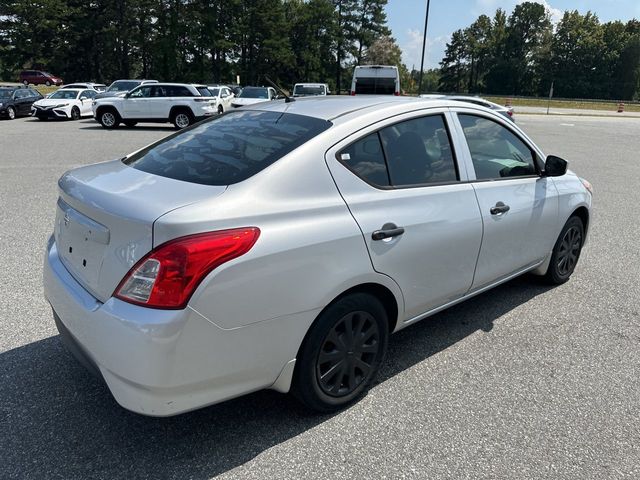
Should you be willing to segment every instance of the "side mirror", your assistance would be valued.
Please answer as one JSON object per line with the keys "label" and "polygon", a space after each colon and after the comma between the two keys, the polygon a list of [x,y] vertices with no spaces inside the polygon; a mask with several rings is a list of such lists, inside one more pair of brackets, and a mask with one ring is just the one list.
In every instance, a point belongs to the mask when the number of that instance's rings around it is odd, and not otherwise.
{"label": "side mirror", "polygon": [[545,164],[545,169],[544,174],[551,177],[560,176],[566,174],[568,162],[561,158],[553,155],[549,155],[546,159]]}

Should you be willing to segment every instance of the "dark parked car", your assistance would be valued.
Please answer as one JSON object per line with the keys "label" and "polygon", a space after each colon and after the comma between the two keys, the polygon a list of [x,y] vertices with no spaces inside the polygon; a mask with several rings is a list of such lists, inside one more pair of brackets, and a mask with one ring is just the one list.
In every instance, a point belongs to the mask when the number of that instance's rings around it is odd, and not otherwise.
{"label": "dark parked car", "polygon": [[61,78],[44,71],[36,70],[25,70],[20,73],[19,81],[25,85],[31,84],[38,85],[44,85],[48,86],[53,85],[59,86],[64,83]]}
{"label": "dark parked car", "polygon": [[0,87],[0,117],[12,119],[22,115],[30,115],[31,109],[34,102],[43,98],[41,94],[34,89],[28,88],[4,87]]}

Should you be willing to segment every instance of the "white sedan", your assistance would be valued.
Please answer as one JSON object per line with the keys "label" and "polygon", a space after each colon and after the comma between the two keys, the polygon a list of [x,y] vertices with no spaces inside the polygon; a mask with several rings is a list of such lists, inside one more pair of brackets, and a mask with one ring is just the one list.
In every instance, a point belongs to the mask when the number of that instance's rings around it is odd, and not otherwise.
{"label": "white sedan", "polygon": [[215,105],[218,113],[220,114],[230,109],[232,101],[235,96],[228,87],[222,86],[208,86],[207,88],[211,94],[212,99],[215,99]]}
{"label": "white sedan", "polygon": [[83,117],[92,116],[92,101],[98,92],[92,89],[69,89],[59,89],[47,98],[35,102],[32,107],[32,114],[40,120],[53,119],[66,119],[77,120]]}

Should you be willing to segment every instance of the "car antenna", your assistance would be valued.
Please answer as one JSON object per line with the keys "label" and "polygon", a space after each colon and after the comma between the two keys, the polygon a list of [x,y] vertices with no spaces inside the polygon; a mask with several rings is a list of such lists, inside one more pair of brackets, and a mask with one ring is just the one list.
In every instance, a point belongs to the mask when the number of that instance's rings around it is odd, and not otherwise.
{"label": "car antenna", "polygon": [[295,99],[286,94],[282,88],[281,88],[266,75],[264,75],[265,80],[274,88],[285,97],[285,103],[288,103],[295,102]]}

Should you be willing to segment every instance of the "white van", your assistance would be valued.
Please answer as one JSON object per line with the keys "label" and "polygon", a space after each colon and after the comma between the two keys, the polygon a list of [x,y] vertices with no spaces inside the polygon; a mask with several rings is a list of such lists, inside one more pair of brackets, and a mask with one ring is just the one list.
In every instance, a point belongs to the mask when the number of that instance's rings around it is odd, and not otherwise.
{"label": "white van", "polygon": [[326,83],[297,83],[294,85],[292,97],[317,96],[325,96],[330,94],[329,88]]}
{"label": "white van", "polygon": [[397,66],[373,65],[368,65],[364,66],[355,66],[350,94],[352,95],[366,94],[389,95],[400,96],[400,78]]}

